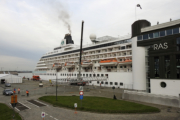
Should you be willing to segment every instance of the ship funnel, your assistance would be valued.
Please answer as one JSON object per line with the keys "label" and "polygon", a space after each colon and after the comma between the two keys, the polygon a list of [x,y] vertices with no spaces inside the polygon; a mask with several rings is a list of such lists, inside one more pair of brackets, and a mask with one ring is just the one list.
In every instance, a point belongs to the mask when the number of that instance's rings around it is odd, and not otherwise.
{"label": "ship funnel", "polygon": [[65,34],[64,40],[65,38],[66,40],[66,44],[74,44],[74,40],[73,42],[71,34]]}

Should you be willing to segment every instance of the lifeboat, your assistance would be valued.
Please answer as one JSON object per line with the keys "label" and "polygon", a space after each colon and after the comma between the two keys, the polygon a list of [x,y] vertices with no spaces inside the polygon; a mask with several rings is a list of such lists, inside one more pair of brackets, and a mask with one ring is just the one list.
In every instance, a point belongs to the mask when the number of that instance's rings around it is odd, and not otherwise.
{"label": "lifeboat", "polygon": [[75,66],[74,62],[66,62],[65,65],[66,68],[71,68],[75,67]]}
{"label": "lifeboat", "polygon": [[106,60],[102,60],[98,63],[102,66],[114,66],[118,64],[118,61],[115,59],[104,59]]}
{"label": "lifeboat", "polygon": [[81,66],[84,67],[89,67],[93,65],[91,61],[89,60],[85,60],[81,62]]}
{"label": "lifeboat", "polygon": [[63,66],[59,63],[54,63],[52,67],[55,68],[61,68]]}
{"label": "lifeboat", "polygon": [[132,60],[128,59],[124,60],[126,61],[119,62],[119,64],[131,64],[132,62]]}

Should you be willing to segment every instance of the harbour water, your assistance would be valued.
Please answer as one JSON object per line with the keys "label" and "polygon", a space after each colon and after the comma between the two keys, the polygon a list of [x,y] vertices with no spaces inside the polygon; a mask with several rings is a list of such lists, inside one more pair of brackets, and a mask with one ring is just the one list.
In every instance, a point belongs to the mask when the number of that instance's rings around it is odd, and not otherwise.
{"label": "harbour water", "polygon": [[33,75],[33,73],[18,73],[18,76],[27,78],[31,79]]}

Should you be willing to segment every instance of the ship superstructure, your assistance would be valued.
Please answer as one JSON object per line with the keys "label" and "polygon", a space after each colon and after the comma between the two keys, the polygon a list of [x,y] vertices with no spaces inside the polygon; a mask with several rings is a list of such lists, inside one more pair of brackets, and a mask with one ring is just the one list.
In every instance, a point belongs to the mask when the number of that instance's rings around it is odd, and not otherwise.
{"label": "ship superstructure", "polygon": [[[93,34],[91,34],[90,37],[92,44],[90,45],[83,46],[82,50],[83,50],[81,66],[82,66],[81,71],[81,76],[84,77],[101,77],[106,76],[108,80],[106,81],[94,81],[88,83],[90,84],[98,85],[100,84],[103,86],[114,86],[126,88],[132,88],[132,50],[130,34],[121,38],[118,38],[107,36],[102,37],[98,38]],[[80,52],[79,46],[75,45],[70,34],[66,34],[59,47],[54,48],[54,50],[50,52],[49,52],[42,56],[37,65],[34,74],[38,74],[44,80],[55,79],[57,73],[57,77],[62,79],[63,77],[64,81],[68,81],[69,77],[77,77],[79,69],[79,56],[80,58],[79,50]],[[57,68],[58,72],[55,72]]]}

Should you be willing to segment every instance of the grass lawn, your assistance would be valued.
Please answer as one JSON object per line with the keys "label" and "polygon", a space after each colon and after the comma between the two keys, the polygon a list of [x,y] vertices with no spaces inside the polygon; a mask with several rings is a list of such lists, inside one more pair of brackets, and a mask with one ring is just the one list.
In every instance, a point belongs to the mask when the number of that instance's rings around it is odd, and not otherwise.
{"label": "grass lawn", "polygon": [[115,100],[108,98],[99,97],[95,97],[87,96],[83,97],[82,104],[82,108],[81,105],[81,101],[79,96],[58,96],[58,101],[56,101],[56,96],[43,96],[45,97],[40,97],[39,99],[46,102],[53,104],[55,106],[59,106],[74,109],[74,103],[77,103],[77,110],[88,111],[104,113],[146,113],[155,112],[159,112],[161,111],[157,108],[140,104],[126,101],[120,100]]}
{"label": "grass lawn", "polygon": [[[13,109],[11,109],[6,105],[2,103],[0,103],[0,120],[12,120],[13,117],[12,116],[14,113]],[[15,120],[22,120],[18,113],[15,113]]]}

